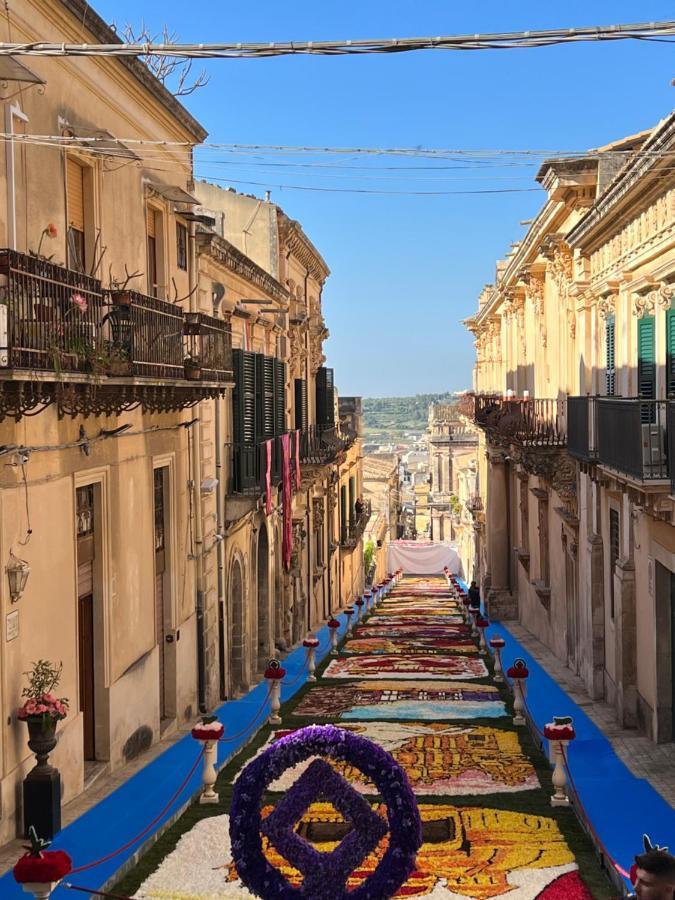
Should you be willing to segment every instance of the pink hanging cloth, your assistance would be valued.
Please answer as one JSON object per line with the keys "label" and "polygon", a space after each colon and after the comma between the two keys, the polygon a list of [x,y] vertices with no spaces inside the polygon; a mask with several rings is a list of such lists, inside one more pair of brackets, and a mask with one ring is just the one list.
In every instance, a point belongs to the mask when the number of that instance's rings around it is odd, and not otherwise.
{"label": "pink hanging cloth", "polygon": [[296,491],[300,491],[301,487],[301,475],[300,452],[300,430],[295,430],[295,487]]}
{"label": "pink hanging cloth", "polygon": [[272,464],[273,439],[264,441],[265,447],[265,512],[268,517],[272,512]]}
{"label": "pink hanging cloth", "polygon": [[287,572],[290,568],[293,541],[292,536],[292,489],[291,466],[291,433],[281,434],[282,464],[282,487],[283,511],[282,557],[283,565]]}

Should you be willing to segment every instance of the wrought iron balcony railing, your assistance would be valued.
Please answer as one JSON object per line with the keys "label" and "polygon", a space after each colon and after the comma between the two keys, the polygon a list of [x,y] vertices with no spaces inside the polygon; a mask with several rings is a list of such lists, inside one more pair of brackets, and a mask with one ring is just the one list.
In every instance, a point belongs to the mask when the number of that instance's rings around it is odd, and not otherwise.
{"label": "wrought iron balcony railing", "polygon": [[307,466],[321,466],[326,465],[334,461],[340,453],[349,448],[357,438],[356,432],[338,429],[334,427],[311,426],[301,432],[300,441],[300,456],[301,464]]}
{"label": "wrought iron balcony railing", "polygon": [[665,480],[671,477],[673,470],[669,460],[673,453],[671,433],[675,422],[672,401],[635,398],[587,396],[569,398],[569,452],[576,458],[585,462],[592,461],[639,481]]}
{"label": "wrought iron balcony railing", "polygon": [[566,446],[565,399],[502,398],[497,396],[479,395],[474,398],[474,417],[477,425],[498,437],[525,446],[557,448]]}
{"label": "wrought iron balcony railing", "polygon": [[341,546],[345,549],[350,549],[354,548],[362,537],[372,513],[371,501],[364,501],[363,508],[358,516],[352,522],[348,523],[341,528]]}
{"label": "wrought iron balcony railing", "polygon": [[91,372],[94,355],[101,342],[101,325],[104,307],[100,281],[37,257],[6,249],[0,251],[0,367],[33,370],[41,372]]}
{"label": "wrought iron balcony railing", "polygon": [[185,316],[186,349],[187,359],[195,361],[196,365],[194,370],[201,373],[201,378],[205,380],[223,380],[232,376],[232,339],[230,323],[202,313],[187,312]]}

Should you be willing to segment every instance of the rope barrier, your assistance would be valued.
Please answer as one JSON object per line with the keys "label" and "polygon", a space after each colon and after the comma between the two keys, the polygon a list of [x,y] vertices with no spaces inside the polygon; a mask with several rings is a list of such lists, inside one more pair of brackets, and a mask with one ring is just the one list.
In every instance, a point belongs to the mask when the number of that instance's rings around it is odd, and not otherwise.
{"label": "rope barrier", "polygon": [[[630,879],[629,873],[614,860],[597,832],[584,808],[569,765],[568,756],[566,748],[562,747],[563,764],[566,772],[569,784],[575,799],[574,807],[598,847],[599,851],[616,871],[626,879]],[[538,736],[544,740],[550,740],[539,727],[521,691],[523,707],[531,728],[535,731]],[[512,682],[507,682],[513,688]]]}
{"label": "rope barrier", "polygon": [[268,700],[269,700],[272,692],[271,684],[268,688],[267,693],[260,708],[252,720],[238,733],[234,735],[223,735],[223,737],[218,739],[218,742],[225,743],[229,743],[242,737],[247,735],[250,730],[256,723],[266,708]]}
{"label": "rope barrier", "polygon": [[186,787],[200,762],[204,754],[204,748],[202,748],[186,776],[167,803],[142,831],[133,838],[117,849],[99,859],[78,867],[72,869],[70,874],[77,873],[94,868],[111,859],[128,849],[135,844],[148,833],[159,820],[163,817]]}
{"label": "rope barrier", "polygon": [[60,886],[71,890],[105,898],[111,898],[111,900],[132,900],[126,895],[120,895],[84,887],[73,885],[68,882],[62,882]]}

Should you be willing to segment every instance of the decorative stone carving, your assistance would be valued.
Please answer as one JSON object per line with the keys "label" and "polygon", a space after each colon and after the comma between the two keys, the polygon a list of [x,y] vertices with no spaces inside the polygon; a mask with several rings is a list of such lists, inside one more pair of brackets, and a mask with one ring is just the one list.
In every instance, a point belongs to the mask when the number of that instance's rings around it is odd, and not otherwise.
{"label": "decorative stone carving", "polygon": [[319,530],[323,527],[324,519],[324,503],[323,498],[314,498],[312,501],[312,508],[314,529]]}
{"label": "decorative stone carving", "polygon": [[617,295],[614,293],[610,293],[605,295],[599,299],[597,307],[599,316],[604,320],[615,313]]}
{"label": "decorative stone carving", "polygon": [[304,378],[307,359],[306,340],[306,325],[292,325],[289,327],[290,349],[290,367],[293,378]]}
{"label": "decorative stone carving", "polygon": [[675,286],[665,282],[660,282],[649,291],[645,293],[635,295],[634,300],[633,312],[639,318],[648,315],[653,315],[654,311],[657,306],[663,309],[670,308],[673,297],[675,294]]}

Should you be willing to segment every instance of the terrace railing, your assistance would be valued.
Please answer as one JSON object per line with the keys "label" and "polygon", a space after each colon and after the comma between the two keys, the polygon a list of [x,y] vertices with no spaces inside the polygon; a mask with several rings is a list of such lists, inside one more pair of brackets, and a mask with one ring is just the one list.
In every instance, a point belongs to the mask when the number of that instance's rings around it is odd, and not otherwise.
{"label": "terrace railing", "polygon": [[343,548],[349,549],[355,547],[361,538],[371,517],[372,511],[371,501],[367,500],[364,503],[361,513],[356,517],[354,521],[345,525],[341,529],[341,544]]}
{"label": "terrace railing", "polygon": [[597,459],[598,463],[640,481],[661,480],[671,477],[668,458],[671,441],[668,429],[670,418],[668,408],[670,404],[664,400],[646,400],[638,398],[597,397],[596,401],[597,415]]}
{"label": "terrace railing", "polygon": [[566,412],[564,399],[507,398],[479,395],[475,397],[475,423],[487,431],[492,432],[500,437],[522,445],[557,448],[566,446]]}
{"label": "terrace railing", "polygon": [[179,379],[184,379],[184,350],[183,346],[184,314],[181,308],[169,302],[133,291],[107,291],[108,311],[104,318],[106,347],[116,358],[127,359],[130,364],[131,374],[141,377]]}
{"label": "terrace railing", "polygon": [[197,312],[187,312],[185,316],[186,354],[192,359],[196,360],[203,380],[224,380],[232,377],[232,337],[230,323],[206,314]]}

